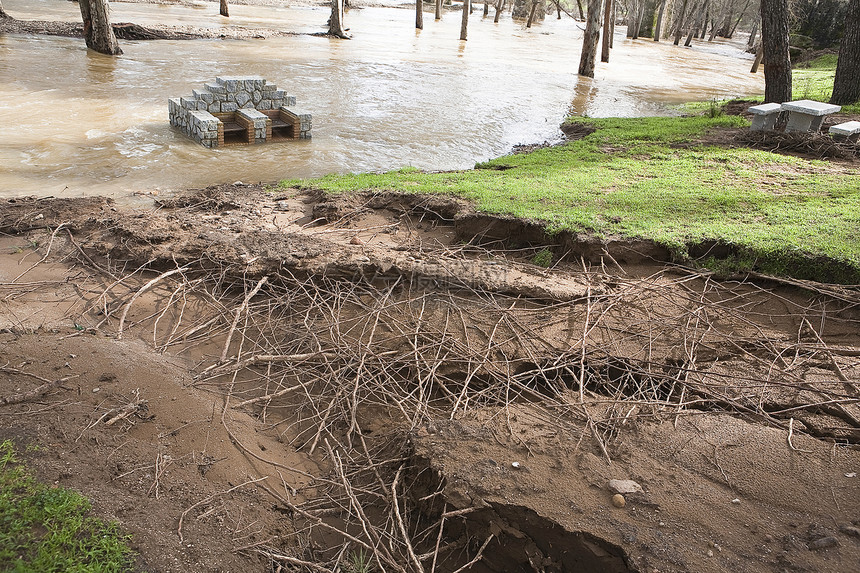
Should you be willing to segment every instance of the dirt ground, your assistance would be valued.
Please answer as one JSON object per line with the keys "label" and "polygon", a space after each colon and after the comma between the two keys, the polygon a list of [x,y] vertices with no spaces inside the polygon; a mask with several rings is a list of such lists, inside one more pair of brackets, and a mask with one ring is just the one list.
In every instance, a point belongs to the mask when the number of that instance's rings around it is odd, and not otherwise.
{"label": "dirt ground", "polygon": [[[0,438],[40,447],[25,456],[41,479],[77,489],[93,500],[97,514],[116,520],[132,535],[140,571],[593,571],[645,572],[776,571],[860,571],[860,388],[860,294],[856,287],[756,278],[728,281],[668,263],[668,254],[651,244],[568,235],[548,237],[536,224],[475,213],[467,204],[443,198],[384,194],[337,197],[227,185],[196,192],[136,212],[102,199],[16,199],[0,203]],[[555,255],[551,269],[531,263],[545,247]]]}

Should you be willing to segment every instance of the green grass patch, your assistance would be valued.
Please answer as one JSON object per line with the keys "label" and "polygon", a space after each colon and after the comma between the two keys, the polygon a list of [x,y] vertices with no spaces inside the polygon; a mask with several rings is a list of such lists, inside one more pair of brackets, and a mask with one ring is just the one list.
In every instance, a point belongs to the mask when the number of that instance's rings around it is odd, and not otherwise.
{"label": "green grass patch", "polygon": [[54,572],[101,573],[132,571],[132,552],[127,544],[129,537],[120,533],[116,524],[101,521],[89,515],[91,506],[88,500],[76,492],[63,488],[53,488],[34,479],[18,458],[11,441],[0,442],[0,570],[18,573],[50,573]]}
{"label": "green grass patch", "polygon": [[[800,65],[792,71],[792,95],[794,100],[809,99],[817,101],[828,102],[832,94],[835,74],[838,58],[838,54],[825,54],[815,59]],[[844,113],[860,113],[860,101],[855,103],[841,106]]]}
{"label": "green grass patch", "polygon": [[[330,175],[319,179],[284,181],[282,186],[324,190],[333,193],[357,191],[391,191],[456,195],[472,200],[480,211],[510,215],[543,222],[549,231],[589,232],[603,237],[617,235],[647,239],[665,246],[682,259],[688,255],[688,246],[714,240],[732,246],[761,269],[797,277],[860,283],[860,180],[857,169],[836,171],[827,163],[751,149],[699,145],[693,141],[710,128],[746,126],[746,121],[738,116],[700,117],[675,118],[599,119],[571,119],[593,125],[597,131],[579,140],[521,155],[506,156],[477,165],[475,170],[428,174],[410,168],[381,174]],[[817,260],[835,261],[836,274],[828,265],[806,263]]]}

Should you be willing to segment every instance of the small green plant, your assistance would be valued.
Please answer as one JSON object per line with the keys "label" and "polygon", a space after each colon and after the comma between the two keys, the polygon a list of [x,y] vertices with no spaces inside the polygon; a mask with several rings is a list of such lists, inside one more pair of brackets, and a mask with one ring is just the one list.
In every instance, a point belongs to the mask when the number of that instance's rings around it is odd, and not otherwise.
{"label": "small green plant", "polygon": [[77,573],[119,573],[132,570],[132,552],[127,544],[129,536],[122,534],[115,523],[104,522],[88,515],[91,508],[90,502],[78,493],[64,488],[53,488],[34,479],[20,461],[10,440],[0,442],[0,570],[21,573],[45,573],[73,571]]}
{"label": "small green plant", "polygon": [[370,556],[369,556],[364,548],[361,548],[360,550],[352,552],[348,563],[345,569],[350,573],[372,573],[373,569]]}
{"label": "small green plant", "polygon": [[714,98],[709,102],[709,106],[706,112],[706,116],[710,118],[717,118],[723,116],[723,108],[721,104]]}
{"label": "small green plant", "polygon": [[546,268],[550,267],[553,260],[553,256],[552,252],[545,248],[544,248],[535,255],[532,260],[533,264]]}

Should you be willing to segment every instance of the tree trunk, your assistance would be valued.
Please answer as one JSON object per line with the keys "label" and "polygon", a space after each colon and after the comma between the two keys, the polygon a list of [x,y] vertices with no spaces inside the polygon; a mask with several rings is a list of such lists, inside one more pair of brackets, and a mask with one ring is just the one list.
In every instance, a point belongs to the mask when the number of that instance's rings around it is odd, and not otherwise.
{"label": "tree trunk", "polygon": [[79,4],[83,21],[85,42],[88,48],[107,55],[118,55],[122,54],[110,22],[110,12],[108,0],[80,0]]}
{"label": "tree trunk", "polygon": [[588,0],[586,27],[583,38],[583,44],[580,63],[578,73],[583,76],[594,78],[595,62],[598,42],[600,33],[600,24],[601,0]]}
{"label": "tree trunk", "polygon": [[611,17],[613,2],[613,0],[604,0],[604,7],[603,36],[602,41],[601,62],[608,63],[610,54],[611,26]]}
{"label": "tree trunk", "polygon": [[759,46],[752,66],[750,72],[754,74],[758,72],[758,69],[762,61],[763,57],[763,47]]}
{"label": "tree trunk", "polygon": [[765,96],[764,103],[774,102],[779,103],[791,101],[792,93],[792,73],[789,50],[789,12],[787,0],[761,0],[762,38],[765,82]]}
{"label": "tree trunk", "polygon": [[683,34],[684,23],[685,19],[688,0],[683,0],[678,19],[676,26],[674,40],[674,45],[679,45],[680,39]]}
{"label": "tree trunk", "polygon": [[626,37],[635,39],[635,35],[637,26],[636,22],[638,13],[639,2],[644,0],[632,0],[625,19],[627,26],[627,30]]}
{"label": "tree trunk", "polygon": [[576,0],[577,4],[578,12],[579,12],[580,20],[584,21],[585,20],[584,9],[582,4],[582,0]]}
{"label": "tree trunk", "polygon": [[494,23],[498,23],[500,18],[501,12],[502,12],[504,8],[505,0],[497,0],[497,2],[495,8]]}
{"label": "tree trunk", "polygon": [[349,39],[349,36],[344,29],[343,24],[343,0],[332,0],[332,9],[329,27],[329,34],[342,39]]}
{"label": "tree trunk", "polygon": [[526,28],[530,28],[532,24],[533,18],[538,5],[538,0],[533,0],[529,11],[529,15],[527,21]]}
{"label": "tree trunk", "polygon": [[464,0],[463,4],[463,8],[461,26],[460,40],[465,41],[467,40],[467,30],[470,8],[471,0]]}
{"label": "tree trunk", "polygon": [[441,20],[442,4],[442,0],[436,0],[435,5],[435,20]]}
{"label": "tree trunk", "polygon": [[483,15],[484,17],[488,16],[489,8],[489,4],[488,0],[485,0],[484,3]]}
{"label": "tree trunk", "polygon": [[662,27],[665,9],[667,0],[662,0],[659,9],[654,32],[654,41],[659,42],[661,34]]}
{"label": "tree trunk", "polygon": [[750,4],[750,0],[748,0],[744,6],[739,13],[738,17],[734,24],[729,31],[726,38],[731,39],[735,32],[744,15],[746,10]]}
{"label": "tree trunk", "polygon": [[692,39],[697,33],[701,24],[701,22],[708,4],[708,0],[706,0],[701,6],[699,10],[699,16],[695,20],[691,21],[690,26],[689,33],[685,42],[685,47],[689,47],[691,45]]}
{"label": "tree trunk", "polygon": [[757,33],[758,35],[759,20],[760,19],[756,18],[752,29],[749,36],[747,44],[747,50],[748,52],[755,48]]}
{"label": "tree trunk", "polygon": [[612,1],[612,18],[610,28],[610,36],[609,45],[610,49],[614,49],[614,34],[615,24],[617,19],[618,5],[618,1]]}
{"label": "tree trunk", "polygon": [[415,0],[416,8],[416,24],[415,22],[416,29],[423,29],[423,0]]}
{"label": "tree trunk", "polygon": [[7,18],[9,17],[7,13],[3,10],[2,3],[1,1],[0,3],[0,18]]}
{"label": "tree trunk", "polygon": [[860,98],[860,0],[850,0],[844,33],[841,43],[834,84],[833,93],[830,102],[839,105],[857,102]]}
{"label": "tree trunk", "polygon": [[220,4],[219,11],[220,15],[225,17],[229,17],[228,1],[226,0],[220,0]]}

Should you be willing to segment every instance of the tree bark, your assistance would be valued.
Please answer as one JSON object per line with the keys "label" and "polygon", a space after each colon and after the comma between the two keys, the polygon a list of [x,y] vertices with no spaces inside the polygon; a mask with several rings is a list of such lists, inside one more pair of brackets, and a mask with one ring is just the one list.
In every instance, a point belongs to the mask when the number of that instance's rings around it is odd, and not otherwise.
{"label": "tree bark", "polygon": [[584,9],[582,4],[582,0],[576,0],[577,4],[578,12],[579,12],[580,20],[584,21],[585,19]]}
{"label": "tree bark", "polygon": [[79,4],[83,21],[85,42],[88,48],[107,55],[118,55],[122,53],[111,25],[109,4],[107,0],[80,0]]}
{"label": "tree bark", "polygon": [[343,9],[343,0],[332,0],[332,10],[329,25],[329,34],[342,39],[348,39],[350,38],[344,29],[343,24],[343,18],[344,14]]}
{"label": "tree bark", "polygon": [[436,0],[435,5],[435,20],[441,20],[442,4],[442,0]]}
{"label": "tree bark", "polygon": [[764,103],[774,102],[779,103],[791,101],[792,93],[792,73],[789,50],[789,12],[787,0],[761,0],[762,38],[765,82],[765,96]]}
{"label": "tree bark", "polygon": [[667,0],[662,0],[659,8],[658,15],[656,21],[654,33],[654,41],[659,42],[661,34],[664,15]]}
{"label": "tree bark", "polygon": [[602,0],[588,0],[586,27],[583,38],[583,44],[580,63],[578,73],[582,76],[594,78],[594,74],[596,55],[600,32],[600,17]]}
{"label": "tree bark", "polygon": [[416,8],[416,29],[423,29],[423,0],[415,0]]}
{"label": "tree bark", "polygon": [[603,33],[601,55],[601,62],[608,63],[610,54],[611,26],[611,19],[613,0],[604,0],[604,10]]}
{"label": "tree bark", "polygon": [[229,17],[228,1],[226,0],[220,0],[220,6],[219,11],[220,15],[225,17]]}
{"label": "tree bark", "polygon": [[460,41],[467,41],[467,35],[468,19],[469,19],[471,0],[464,0],[463,5],[463,10],[462,15],[461,26]]}
{"label": "tree bark", "polygon": [[852,103],[860,101],[860,0],[850,0],[844,34],[841,42],[832,96],[830,102],[839,105]]}

